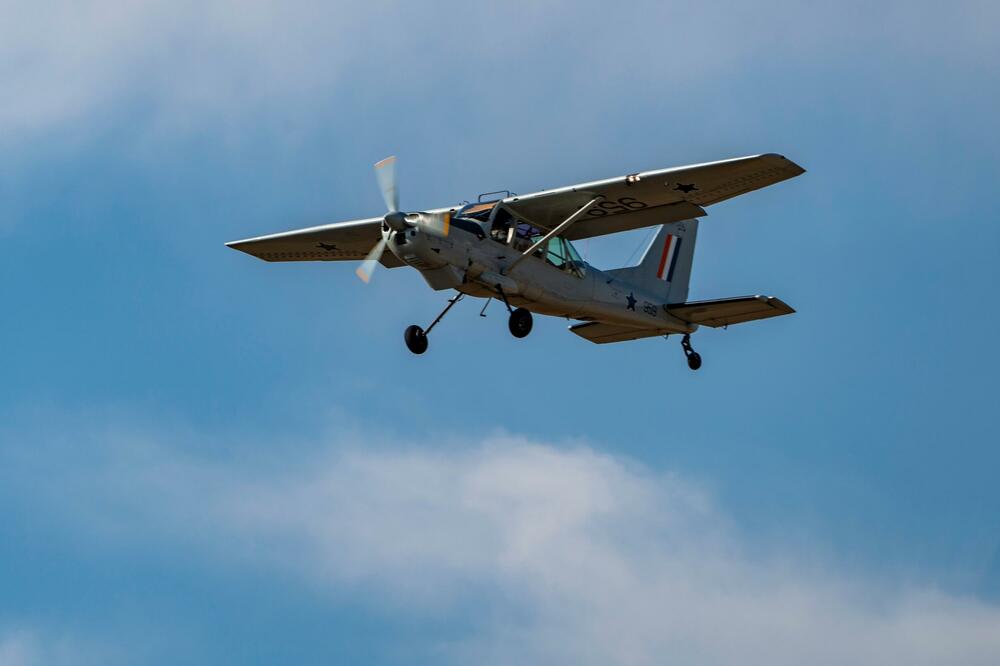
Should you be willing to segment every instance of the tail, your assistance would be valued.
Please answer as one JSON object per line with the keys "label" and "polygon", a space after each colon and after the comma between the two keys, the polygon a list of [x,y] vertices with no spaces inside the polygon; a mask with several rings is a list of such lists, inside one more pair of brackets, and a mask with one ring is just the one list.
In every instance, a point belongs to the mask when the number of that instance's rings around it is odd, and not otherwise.
{"label": "tail", "polygon": [[636,266],[612,270],[607,272],[654,295],[661,295],[665,304],[682,303],[687,300],[698,226],[698,219],[691,219],[663,225],[645,252],[640,263]]}

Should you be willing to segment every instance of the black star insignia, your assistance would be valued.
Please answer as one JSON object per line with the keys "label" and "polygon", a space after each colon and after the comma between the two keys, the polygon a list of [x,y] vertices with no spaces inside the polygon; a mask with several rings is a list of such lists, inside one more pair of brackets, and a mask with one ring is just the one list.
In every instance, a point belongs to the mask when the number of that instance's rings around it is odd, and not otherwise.
{"label": "black star insignia", "polygon": [[627,310],[635,311],[636,299],[635,300],[634,295],[631,291],[627,298]]}
{"label": "black star insignia", "polygon": [[677,183],[674,189],[675,191],[679,191],[683,193],[689,193],[699,189],[693,184],[687,184]]}
{"label": "black star insignia", "polygon": [[337,246],[334,244],[329,244],[321,242],[317,244],[317,247],[321,248],[329,252],[337,249]]}

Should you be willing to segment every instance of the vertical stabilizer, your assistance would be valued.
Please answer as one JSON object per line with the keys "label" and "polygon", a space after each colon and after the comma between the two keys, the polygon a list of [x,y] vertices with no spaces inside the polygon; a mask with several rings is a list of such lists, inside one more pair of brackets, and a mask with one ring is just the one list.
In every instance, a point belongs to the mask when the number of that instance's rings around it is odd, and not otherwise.
{"label": "vertical stabilizer", "polygon": [[613,270],[608,272],[619,278],[632,283],[651,294],[662,297],[665,304],[685,302],[687,299],[697,232],[698,220],[692,219],[663,225],[647,248],[638,266]]}

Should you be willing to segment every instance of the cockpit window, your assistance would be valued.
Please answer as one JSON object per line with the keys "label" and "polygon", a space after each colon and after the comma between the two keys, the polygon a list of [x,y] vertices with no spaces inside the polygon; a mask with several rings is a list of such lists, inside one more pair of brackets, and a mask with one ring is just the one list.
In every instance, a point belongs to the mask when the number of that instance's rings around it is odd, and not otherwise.
{"label": "cockpit window", "polygon": [[547,244],[547,248],[545,258],[547,262],[561,269],[565,269],[568,259],[563,240],[559,238],[552,238]]}
{"label": "cockpit window", "polygon": [[584,269],[585,263],[573,245],[568,240],[562,239],[567,252],[568,258],[581,272],[581,277]]}
{"label": "cockpit window", "polygon": [[[586,265],[570,242],[560,237],[550,239],[545,245],[535,251],[535,256],[542,258],[552,266],[578,277],[584,277],[586,270]],[[534,229],[536,233],[528,239],[528,243],[525,248],[529,247],[545,236],[540,230]]]}
{"label": "cockpit window", "polygon": [[491,213],[497,202],[489,202],[478,204],[467,204],[461,208],[455,213],[455,217],[461,217],[474,219],[483,222],[487,221]]}
{"label": "cockpit window", "polygon": [[484,223],[488,218],[494,204],[467,204],[452,214],[451,224],[456,227],[474,234],[481,239],[485,238]]}

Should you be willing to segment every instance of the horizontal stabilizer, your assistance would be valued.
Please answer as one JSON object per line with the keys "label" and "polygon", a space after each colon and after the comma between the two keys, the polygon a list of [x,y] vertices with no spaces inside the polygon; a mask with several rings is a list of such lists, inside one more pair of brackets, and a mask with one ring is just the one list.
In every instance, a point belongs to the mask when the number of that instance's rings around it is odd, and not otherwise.
{"label": "horizontal stabilizer", "polygon": [[684,303],[668,306],[668,312],[679,319],[689,323],[714,327],[720,327],[794,313],[794,309],[777,298],[757,295],[751,296]]}
{"label": "horizontal stabilizer", "polygon": [[[720,327],[793,313],[796,311],[776,297],[752,296],[684,303],[667,306],[670,314],[688,323],[713,327]],[[676,329],[638,328],[612,323],[592,321],[573,325],[568,329],[577,335],[598,344],[613,343],[666,335],[676,333]]]}
{"label": "horizontal stabilizer", "polygon": [[664,335],[671,331],[667,330],[629,327],[618,324],[593,321],[576,324],[569,327],[570,331],[592,342],[599,344],[627,341]]}

